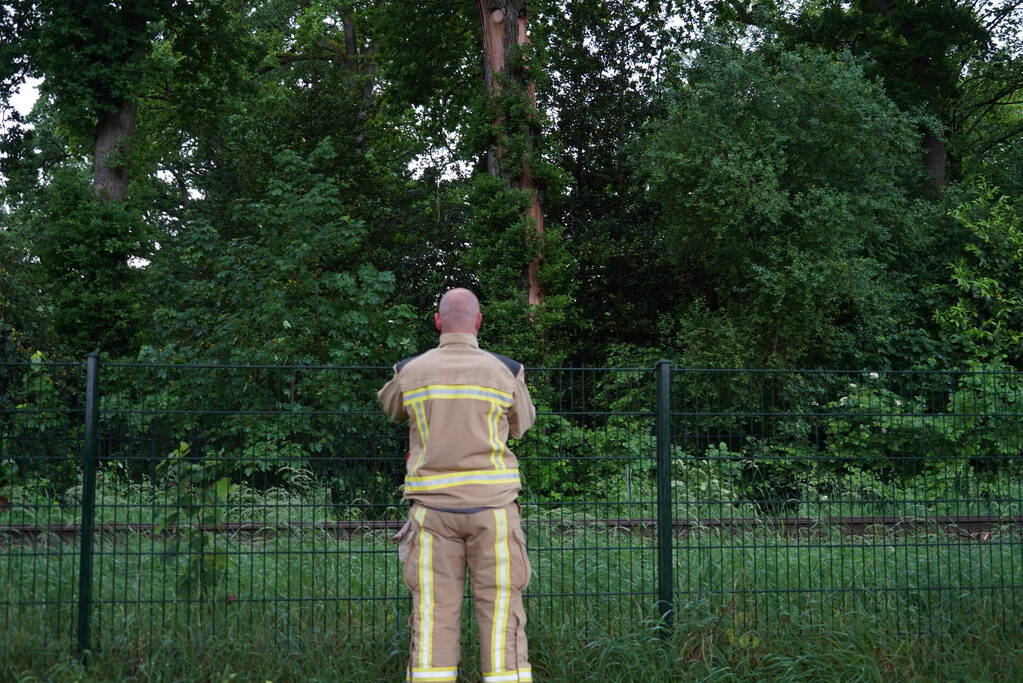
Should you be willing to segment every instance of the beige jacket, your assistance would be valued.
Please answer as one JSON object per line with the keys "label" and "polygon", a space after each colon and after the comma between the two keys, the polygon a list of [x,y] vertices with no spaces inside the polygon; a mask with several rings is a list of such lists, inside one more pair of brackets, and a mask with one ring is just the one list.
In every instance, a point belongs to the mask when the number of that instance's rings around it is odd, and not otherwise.
{"label": "beige jacket", "polygon": [[404,498],[435,507],[450,508],[501,507],[515,500],[521,487],[516,457],[507,446],[507,438],[520,438],[534,422],[535,410],[525,383],[524,367],[515,361],[480,349],[473,334],[448,333],[441,335],[438,347],[394,365],[395,376],[377,393],[384,410],[393,421],[410,420],[410,452],[406,466]]}

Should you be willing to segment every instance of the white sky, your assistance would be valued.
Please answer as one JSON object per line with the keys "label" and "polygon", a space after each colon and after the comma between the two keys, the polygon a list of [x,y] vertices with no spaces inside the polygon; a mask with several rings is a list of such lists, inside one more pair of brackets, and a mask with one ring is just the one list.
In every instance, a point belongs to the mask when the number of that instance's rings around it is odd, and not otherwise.
{"label": "white sky", "polygon": [[14,94],[11,98],[10,103],[20,114],[25,115],[29,113],[38,98],[38,87],[42,79],[27,79]]}

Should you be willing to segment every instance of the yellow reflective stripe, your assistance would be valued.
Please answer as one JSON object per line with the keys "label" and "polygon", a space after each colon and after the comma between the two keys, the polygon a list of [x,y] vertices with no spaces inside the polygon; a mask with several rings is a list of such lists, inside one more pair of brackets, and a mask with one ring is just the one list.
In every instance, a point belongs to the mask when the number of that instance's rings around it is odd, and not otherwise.
{"label": "yellow reflective stripe", "polygon": [[416,404],[413,408],[416,419],[417,429],[420,436],[421,448],[419,454],[409,470],[411,474],[417,472],[424,462],[429,440],[429,425],[425,415],[425,410],[422,404]]}
{"label": "yellow reflective stripe", "polygon": [[531,669],[525,667],[524,669],[512,670],[501,672],[491,672],[483,674],[484,683],[531,683],[532,680]]}
{"label": "yellow reflective stripe", "polygon": [[439,475],[422,476],[405,476],[405,490],[410,492],[436,490],[451,487],[475,484],[488,485],[515,484],[520,483],[519,473],[517,469],[505,469],[501,470],[487,470],[465,471]]}
{"label": "yellow reflective stripe", "polygon": [[433,617],[434,612],[432,558],[432,536],[423,526],[427,509],[420,507],[415,512],[416,521],[420,524],[420,534],[418,572],[419,578],[420,625],[419,656],[420,668],[430,668],[431,660]]}
{"label": "yellow reflective stripe", "polygon": [[409,390],[403,392],[403,396],[411,396],[423,391],[430,391],[434,390],[449,391],[477,390],[497,395],[504,398],[512,399],[513,394],[489,386],[465,384],[436,384],[434,385],[427,385]]}
{"label": "yellow reflective stripe", "polygon": [[495,470],[500,469],[498,462],[497,455],[500,449],[500,443],[497,437],[497,424],[495,416],[500,409],[496,402],[492,402],[487,416],[488,432],[489,441],[492,448],[490,456],[490,460]]}
{"label": "yellow reflective stripe", "polygon": [[497,460],[496,461],[495,469],[500,470],[506,469],[505,468],[504,456],[506,451],[506,444],[499,438],[499,424],[502,413],[500,407],[495,414],[493,430],[494,430],[495,440],[498,446]]}
{"label": "yellow reflective stripe", "polygon": [[465,477],[487,476],[496,478],[503,477],[518,477],[519,469],[503,469],[501,470],[470,470],[443,474],[420,476],[409,476],[405,478],[407,482],[417,483],[422,482],[428,483],[443,480],[450,480]]}
{"label": "yellow reflective stripe", "polygon": [[507,511],[503,509],[494,510],[496,535],[495,540],[496,589],[495,602],[495,610],[493,619],[491,639],[491,667],[496,672],[500,672],[504,667],[505,644],[510,596],[510,557],[508,539]]}
{"label": "yellow reflective stripe", "polygon": [[479,385],[430,385],[402,392],[404,406],[432,399],[471,399],[489,401],[496,401],[505,407],[512,406],[513,394],[490,387]]}

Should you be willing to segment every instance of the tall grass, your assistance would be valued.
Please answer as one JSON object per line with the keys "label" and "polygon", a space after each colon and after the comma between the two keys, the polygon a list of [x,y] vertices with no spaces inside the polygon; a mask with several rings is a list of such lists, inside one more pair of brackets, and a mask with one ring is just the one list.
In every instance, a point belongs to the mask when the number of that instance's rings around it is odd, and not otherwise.
{"label": "tall grass", "polygon": [[[1023,681],[1023,644],[1019,636],[992,627],[963,634],[948,633],[916,636],[897,635],[876,620],[851,618],[843,630],[812,624],[781,633],[752,631],[735,633],[681,623],[675,632],[663,638],[653,624],[637,624],[633,634],[586,639],[565,624],[533,623],[530,627],[530,648],[535,680],[551,682],[609,681],[622,683],[689,681]],[[368,642],[333,633],[293,633],[289,638],[273,630],[273,624],[234,622],[210,638],[185,630],[162,633],[152,642],[132,632],[122,633],[88,657],[88,666],[77,659],[66,642],[49,641],[26,622],[8,632],[7,650],[0,662],[0,679],[14,681],[278,681],[334,681],[369,682],[402,680],[407,645],[400,635]],[[463,634],[462,681],[481,681],[474,637]]]}
{"label": "tall grass", "polygon": [[[787,536],[764,529],[735,533],[698,529],[675,540],[676,626],[667,636],[657,628],[653,606],[656,600],[656,546],[647,534],[573,524],[565,519],[527,522],[534,576],[527,601],[531,652],[539,681],[782,680],[1023,680],[1023,565],[1020,536],[1009,532],[980,537],[880,532],[851,537],[831,528]],[[215,536],[203,552],[229,561],[200,588],[179,596],[178,585],[195,554],[172,554],[176,538],[130,533],[102,536],[96,544],[92,659],[85,668],[73,656],[76,596],[77,544],[53,537],[7,543],[0,555],[0,680],[313,680],[400,681],[406,651],[408,602],[394,551],[384,531],[363,531],[344,536],[307,529],[299,532]],[[466,609],[464,670],[467,681],[478,680],[474,627]]]}

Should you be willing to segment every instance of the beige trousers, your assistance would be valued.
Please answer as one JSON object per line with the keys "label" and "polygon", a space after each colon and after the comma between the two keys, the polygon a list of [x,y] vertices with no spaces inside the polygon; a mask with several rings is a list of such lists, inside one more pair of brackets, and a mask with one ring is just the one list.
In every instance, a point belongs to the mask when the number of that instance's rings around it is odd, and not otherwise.
{"label": "beige trousers", "polygon": [[460,651],[460,617],[466,566],[469,567],[476,617],[480,631],[483,683],[520,683],[532,681],[525,633],[526,617],[522,602],[522,593],[531,575],[518,506],[513,503],[508,506],[466,514],[438,511],[414,503],[410,511],[409,521],[397,536],[405,581],[413,595],[411,626],[411,652],[407,673],[407,682],[456,682]]}

